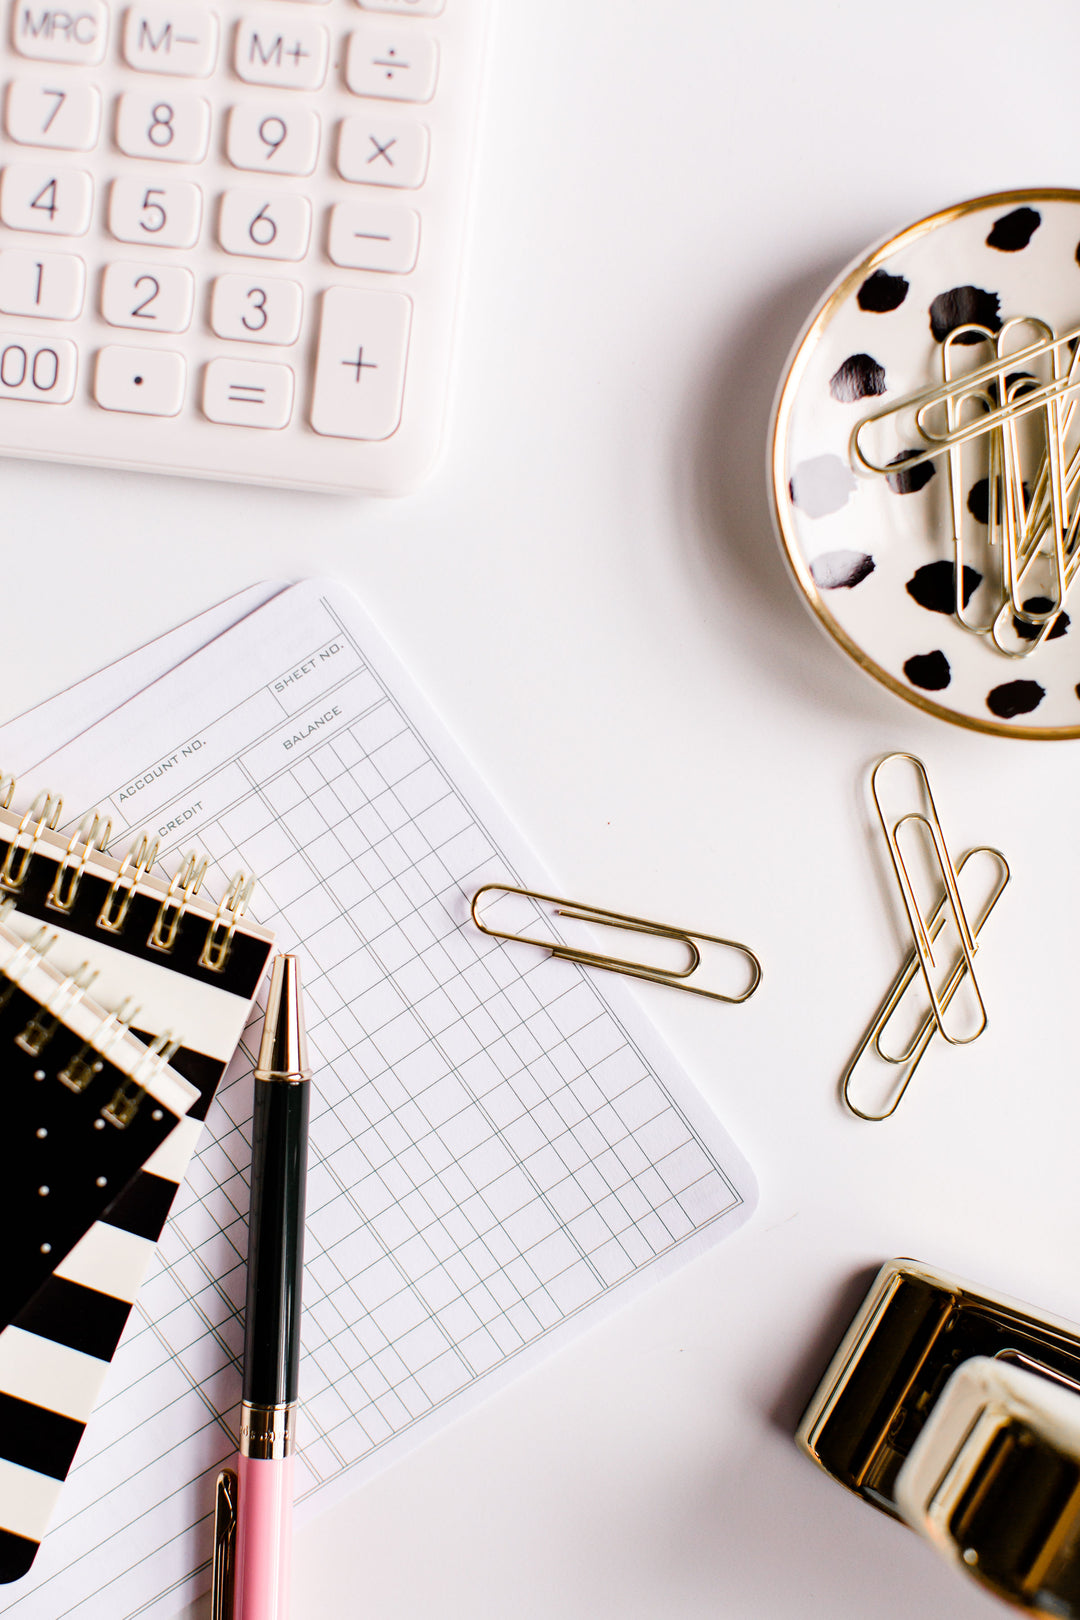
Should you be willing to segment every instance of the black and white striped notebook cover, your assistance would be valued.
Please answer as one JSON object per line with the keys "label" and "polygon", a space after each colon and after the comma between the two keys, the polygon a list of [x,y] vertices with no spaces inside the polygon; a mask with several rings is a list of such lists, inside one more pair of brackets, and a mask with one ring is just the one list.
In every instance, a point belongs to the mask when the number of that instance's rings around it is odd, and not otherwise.
{"label": "black and white striped notebook cover", "polygon": [[8,902],[0,920],[0,1051],[4,1073],[5,1125],[0,1153],[3,1170],[5,1263],[0,1281],[0,1437],[0,1513],[5,1567],[19,1574],[31,1561],[83,1430],[113,1330],[122,1325],[127,1306],[97,1290],[98,1281],[111,1262],[101,1238],[110,1231],[98,1218],[143,1169],[168,1162],[182,1119],[199,1098],[199,1090],[167,1066],[168,1041],[148,1046],[90,997],[92,969],[63,974],[46,959],[56,935],[41,927],[29,942],[12,929]]}
{"label": "black and white striped notebook cover", "polygon": [[[0,1331],[0,1412],[9,1397],[40,1409],[40,1438],[35,1442],[28,1427],[0,1420],[0,1582],[15,1581],[29,1570],[189,1160],[214,1092],[237,1046],[272,949],[272,935],[243,917],[251,883],[237,874],[218,903],[202,895],[207,865],[190,856],[171,881],[154,875],[155,845],[140,838],[120,861],[108,854],[109,827],[101,818],[88,817],[67,836],[61,828],[61,800],[42,794],[22,816],[10,808],[15,786],[8,778],[0,787],[0,894],[17,902],[6,924],[28,947],[45,926],[55,938],[47,959],[62,977],[94,973],[93,996],[104,1012],[118,1017],[135,1006],[132,1028],[141,1043],[179,1038],[170,1065],[197,1093],[184,1117],[98,1214],[84,1236]],[[40,1371],[35,1398],[27,1403],[19,1369],[32,1364]],[[32,1491],[24,1475],[39,1480]]]}

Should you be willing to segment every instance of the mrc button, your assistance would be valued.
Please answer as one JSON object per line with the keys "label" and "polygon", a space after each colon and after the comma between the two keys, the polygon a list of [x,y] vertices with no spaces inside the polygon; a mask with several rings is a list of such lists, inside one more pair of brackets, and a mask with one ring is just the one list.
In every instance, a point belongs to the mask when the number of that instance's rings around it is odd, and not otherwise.
{"label": "mrc button", "polygon": [[24,57],[64,63],[99,64],[104,56],[108,31],[108,8],[101,0],[82,0],[68,9],[28,0],[20,0],[13,10],[13,46]]}

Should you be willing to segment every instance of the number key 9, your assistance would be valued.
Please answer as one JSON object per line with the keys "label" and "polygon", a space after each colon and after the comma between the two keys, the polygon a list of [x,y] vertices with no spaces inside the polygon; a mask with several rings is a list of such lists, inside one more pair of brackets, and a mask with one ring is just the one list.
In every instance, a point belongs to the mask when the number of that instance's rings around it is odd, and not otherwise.
{"label": "number key 9", "polygon": [[310,109],[275,106],[263,102],[232,107],[229,114],[227,138],[227,156],[235,168],[291,175],[310,175],[315,168],[320,142],[319,117]]}

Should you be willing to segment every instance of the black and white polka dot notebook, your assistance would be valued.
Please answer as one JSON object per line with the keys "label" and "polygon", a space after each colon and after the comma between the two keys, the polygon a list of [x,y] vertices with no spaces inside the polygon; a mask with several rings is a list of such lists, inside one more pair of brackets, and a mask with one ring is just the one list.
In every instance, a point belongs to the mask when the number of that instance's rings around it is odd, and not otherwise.
{"label": "black and white polka dot notebook", "polygon": [[[17,1581],[31,1566],[196,1142],[209,1104],[242,1033],[272,948],[272,935],[243,916],[250,885],[239,875],[221,889],[220,900],[203,898],[206,864],[190,856],[170,881],[151,873],[157,849],[143,837],[119,861],[107,853],[109,825],[92,817],[65,834],[60,800],[41,794],[22,816],[10,808],[15,784],[0,783],[0,896],[16,902],[0,923],[0,1050],[17,1077],[19,1101],[3,1139],[8,1232],[14,1232],[14,1259],[0,1285],[0,1580]],[[149,1072],[169,1075],[170,1095],[141,1107]],[[13,1147],[20,1131],[33,1151],[23,1155]]]}

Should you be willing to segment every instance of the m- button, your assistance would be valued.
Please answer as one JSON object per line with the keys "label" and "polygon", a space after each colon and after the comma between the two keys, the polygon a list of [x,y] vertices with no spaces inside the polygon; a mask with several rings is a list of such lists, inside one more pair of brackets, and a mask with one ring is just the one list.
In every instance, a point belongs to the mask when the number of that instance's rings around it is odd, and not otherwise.
{"label": "m- button", "polygon": [[103,61],[108,31],[108,7],[100,0],[83,0],[67,9],[39,3],[24,3],[20,0],[13,10],[13,46],[24,57],[55,62],[93,65]]}
{"label": "m- button", "polygon": [[216,15],[204,7],[176,3],[167,7],[133,7],[126,14],[123,38],[123,56],[128,65],[138,71],[189,77],[207,77],[214,70],[218,45],[218,23]]}

